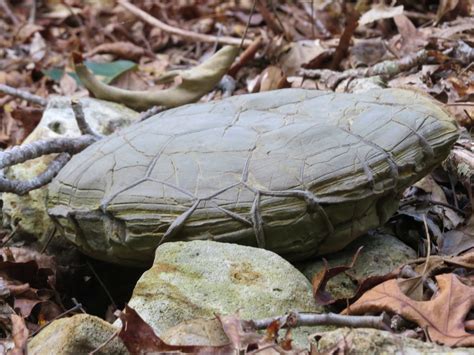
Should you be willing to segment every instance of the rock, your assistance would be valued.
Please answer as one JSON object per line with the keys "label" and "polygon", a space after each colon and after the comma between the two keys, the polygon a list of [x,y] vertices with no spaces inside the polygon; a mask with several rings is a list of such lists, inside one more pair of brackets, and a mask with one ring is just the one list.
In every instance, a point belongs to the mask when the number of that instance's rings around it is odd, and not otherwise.
{"label": "rock", "polygon": [[[18,232],[24,232],[39,237],[45,234],[52,222],[46,212],[45,206],[46,194],[46,188],[41,188],[30,192],[24,196],[8,193],[2,195],[3,205],[2,209],[3,215],[3,225],[11,227],[16,226]],[[81,135],[77,125],[70,104],[70,97],[53,97],[49,102],[37,127],[25,140],[24,144],[40,140],[63,137],[77,137]],[[83,98],[79,100],[82,104],[86,119],[90,126],[97,132],[107,135],[122,127],[127,126],[138,119],[138,113],[121,105],[91,98]],[[30,179],[44,170],[53,158],[52,156],[44,156],[7,169],[6,174],[9,179]]]}
{"label": "rock", "polygon": [[199,318],[183,322],[169,329],[164,333],[162,334],[161,339],[168,344],[173,345],[190,345],[213,346],[220,346],[228,344],[230,341],[229,339],[223,330],[221,324],[218,319],[207,319]]}
{"label": "rock", "polygon": [[[317,312],[321,310],[314,303],[310,284],[302,274],[283,258],[267,250],[227,243],[221,243],[210,241],[191,241],[166,243],[157,248],[153,267],[144,273],[135,287],[129,306],[136,310],[145,321],[152,326],[158,336],[182,322],[202,318],[212,319],[216,313],[226,315],[239,314],[241,319],[257,319],[280,315],[292,310],[304,312]],[[302,328],[295,336],[300,344],[311,331]]]}
{"label": "rock", "polygon": [[[360,238],[353,242],[342,251],[325,257],[330,267],[349,265],[352,261],[353,257],[360,246],[364,246],[357,259],[354,267],[346,272],[358,280],[377,275],[384,275],[392,271],[397,267],[411,259],[415,259],[417,256],[416,252],[398,239],[390,235],[373,233]],[[326,290],[332,294],[335,298],[342,298],[351,297],[356,289],[356,285],[352,281],[350,277],[343,273],[331,279],[326,286]],[[324,263],[320,257],[316,260],[307,262],[296,265],[306,277],[311,281],[315,274],[321,271],[324,267]]]}
{"label": "rock", "polygon": [[[67,354],[87,354],[96,349],[108,340],[118,329],[112,325],[97,317],[86,314],[80,314],[69,318],[65,318],[54,321],[28,342],[28,353],[32,355]],[[121,340],[116,337],[96,354],[129,354]]]}
{"label": "rock", "polygon": [[375,354],[379,355],[390,354],[404,355],[413,354],[454,354],[458,355],[465,354],[473,354],[474,350],[467,348],[451,348],[438,345],[434,343],[425,342],[384,331],[373,329],[366,329],[362,328],[358,329],[342,328],[332,331],[318,334],[317,349],[322,353],[340,353],[337,351],[333,352],[329,350],[335,347],[339,344],[344,347],[342,353],[357,354]]}

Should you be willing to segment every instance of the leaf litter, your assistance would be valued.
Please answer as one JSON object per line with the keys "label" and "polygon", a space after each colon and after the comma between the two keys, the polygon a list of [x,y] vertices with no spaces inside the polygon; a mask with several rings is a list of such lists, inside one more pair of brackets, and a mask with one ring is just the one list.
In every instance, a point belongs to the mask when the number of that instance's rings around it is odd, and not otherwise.
{"label": "leaf litter", "polygon": [[[472,4],[466,0],[448,0],[412,3],[399,1],[394,3],[366,2],[358,9],[360,17],[354,15],[355,7],[350,2],[259,2],[251,16],[252,1],[218,2],[209,0],[165,5],[153,2],[136,2],[136,6],[173,27],[201,35],[240,38],[246,33],[247,49],[231,67],[232,79],[228,90],[215,89],[200,100],[218,99],[226,95],[271,90],[287,87],[345,90],[368,79],[379,78],[389,87],[419,88],[446,104],[461,126],[469,130],[473,128],[474,68],[474,28]],[[325,290],[326,281],[351,269],[351,264],[325,269],[313,279],[315,300],[321,304],[353,314],[388,312],[411,321],[416,328],[419,338],[453,346],[472,346],[473,314],[472,309],[474,234],[472,176],[474,162],[472,138],[468,132],[463,144],[458,143],[445,164],[430,175],[405,191],[399,212],[383,227],[419,251],[421,257],[386,274],[354,281],[356,288],[353,296],[338,300]],[[195,41],[150,25],[114,2],[69,0],[64,2],[50,1],[38,2],[33,10],[26,1],[4,1],[0,18],[0,83],[45,98],[54,94],[85,96],[89,94],[77,77],[71,54],[78,51],[93,66],[102,67],[106,74],[90,67],[94,79],[125,89],[164,89],[170,85],[161,81],[168,71],[183,73],[201,63],[216,50],[214,43]],[[31,249],[5,231],[3,241],[15,246],[1,248],[0,283],[2,346],[14,353],[21,353],[30,334],[65,311],[57,286],[57,266],[52,258]],[[0,143],[3,148],[21,143],[37,124],[44,106],[9,94],[0,94]],[[230,345],[206,350],[214,352],[232,348],[248,351],[292,351],[291,332],[281,339],[276,337],[281,324],[273,323],[264,335],[245,328],[237,315],[217,317]],[[120,314],[131,327],[122,328],[122,335],[139,351],[155,346],[170,350],[129,307]],[[348,351],[352,346],[349,341],[335,345],[334,351]],[[129,60],[127,68],[118,66],[121,60]],[[427,238],[424,221],[431,236]],[[199,351],[205,349],[180,347]]]}

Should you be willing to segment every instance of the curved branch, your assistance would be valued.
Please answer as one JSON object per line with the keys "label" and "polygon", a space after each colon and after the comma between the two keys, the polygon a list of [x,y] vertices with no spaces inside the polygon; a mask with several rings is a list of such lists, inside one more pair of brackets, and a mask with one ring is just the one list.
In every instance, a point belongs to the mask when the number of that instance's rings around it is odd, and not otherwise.
{"label": "curved branch", "polygon": [[5,192],[15,193],[19,195],[23,195],[27,193],[32,190],[39,188],[49,183],[66,164],[72,156],[66,153],[62,153],[51,162],[45,171],[36,177],[29,180],[22,181],[20,180],[12,180],[0,177],[0,191]]}
{"label": "curved branch", "polygon": [[37,141],[20,146],[16,146],[0,153],[0,169],[22,163],[26,161],[50,154],[59,154],[48,166],[45,171],[32,179],[23,181],[19,180],[12,180],[4,177],[0,177],[0,191],[15,193],[19,195],[23,195],[34,189],[40,188],[50,182],[66,164],[70,159],[72,155],[81,151],[93,143],[101,139],[102,136],[95,134],[86,121],[84,115],[80,101],[73,101],[72,103],[76,121],[81,131],[90,133],[77,138],[58,138],[45,141]]}
{"label": "curved branch", "polygon": [[196,33],[171,26],[154,17],[125,0],[118,0],[118,4],[120,5],[142,20],[153,26],[158,28],[165,32],[180,36],[181,37],[193,41],[216,43],[228,45],[240,46],[241,42],[243,47],[247,47],[251,44],[251,40],[245,40],[243,41],[239,38],[223,36],[205,35],[207,34]]}
{"label": "curved branch", "polygon": [[37,141],[20,146],[16,146],[0,153],[0,169],[10,166],[22,163],[29,160],[45,155],[57,153],[64,153],[75,154],[81,151],[88,146],[98,140],[98,138],[90,135],[86,135],[76,138],[60,138],[44,141]]}
{"label": "curved branch", "polygon": [[25,100],[42,106],[46,106],[47,104],[47,100],[39,96],[30,93],[26,91],[21,90],[8,86],[9,85],[0,84],[0,92],[1,92],[8,95],[20,98]]}

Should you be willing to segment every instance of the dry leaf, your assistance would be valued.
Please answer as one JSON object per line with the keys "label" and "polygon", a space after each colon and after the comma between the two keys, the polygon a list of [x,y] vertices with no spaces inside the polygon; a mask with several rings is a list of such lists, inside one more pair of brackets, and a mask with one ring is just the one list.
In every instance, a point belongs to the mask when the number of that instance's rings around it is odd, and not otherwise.
{"label": "dry leaf", "polygon": [[464,324],[467,315],[474,305],[474,287],[467,286],[461,282],[455,274],[443,274],[436,277],[438,283],[439,291],[430,301],[415,301],[406,296],[399,288],[397,280],[389,280],[379,285],[367,292],[357,301],[342,313],[347,314],[379,313],[386,311],[399,314],[406,319],[414,322],[427,331],[431,340],[450,346],[474,346],[474,335],[466,332]]}
{"label": "dry leaf", "polygon": [[366,12],[360,17],[359,22],[359,26],[363,26],[376,21],[383,19],[393,18],[394,17],[402,14],[404,10],[403,6],[390,7],[386,5],[382,2],[382,3],[374,5],[370,10]]}
{"label": "dry leaf", "polygon": [[143,48],[136,45],[130,42],[114,42],[112,43],[105,43],[98,46],[88,52],[85,56],[90,57],[96,54],[112,54],[119,58],[132,60],[137,61],[143,56],[147,54],[147,51]]}
{"label": "dry leaf", "polygon": [[280,89],[289,86],[289,84],[286,79],[287,79],[283,71],[279,68],[275,66],[269,66],[262,72],[260,82],[260,92]]}
{"label": "dry leaf", "polygon": [[327,283],[330,279],[343,272],[348,270],[353,267],[362,248],[361,246],[355,254],[352,261],[350,265],[340,266],[329,268],[326,259],[323,259],[324,263],[324,268],[318,273],[313,277],[312,282],[313,295],[315,299],[317,304],[324,305],[332,304],[336,301],[329,292],[328,293],[325,289]]}
{"label": "dry leaf", "polygon": [[439,247],[441,255],[457,255],[470,249],[474,247],[474,215],[470,217],[470,218],[466,225],[456,230],[449,231],[445,233],[443,238],[442,243]]}
{"label": "dry leaf", "polygon": [[17,315],[13,314],[10,317],[12,324],[12,335],[14,344],[14,348],[9,351],[8,354],[13,355],[22,355],[27,353],[27,341],[29,333],[27,329],[23,318]]}

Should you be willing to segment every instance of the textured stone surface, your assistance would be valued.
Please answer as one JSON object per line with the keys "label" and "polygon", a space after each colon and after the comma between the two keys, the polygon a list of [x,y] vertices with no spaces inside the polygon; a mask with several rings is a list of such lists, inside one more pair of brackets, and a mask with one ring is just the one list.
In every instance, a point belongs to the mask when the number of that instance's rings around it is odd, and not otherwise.
{"label": "textured stone surface", "polygon": [[[47,188],[41,188],[30,192],[24,196],[6,193],[2,194],[3,206],[4,224],[17,227],[19,232],[24,232],[41,237],[51,224],[51,220],[47,214],[45,205]],[[77,137],[81,135],[77,125],[70,104],[70,97],[52,97],[49,102],[38,125],[23,143],[30,143],[35,141],[63,137]],[[95,131],[107,135],[121,127],[127,126],[138,118],[137,113],[121,105],[90,98],[84,98],[79,100],[83,107],[86,120]],[[50,155],[41,157],[13,167],[6,169],[7,176],[12,179],[26,180],[36,176],[44,171],[54,156]]]}
{"label": "textured stone surface", "polygon": [[413,339],[383,331],[372,329],[357,329],[341,328],[333,331],[319,334],[321,337],[318,343],[317,349],[322,353],[326,351],[331,354],[330,349],[340,343],[343,349],[348,348],[345,353],[352,354],[366,354],[389,355],[416,355],[447,354],[465,355],[470,354],[474,354],[474,349],[464,348],[451,348],[428,342]]}
{"label": "textured stone surface", "polygon": [[446,157],[452,144],[458,136],[456,125],[446,112],[432,100],[418,93],[396,89],[376,90],[355,94],[345,94],[297,89],[287,89],[258,94],[237,96],[216,102],[189,105],[166,111],[98,142],[73,158],[50,186],[49,212],[62,224],[65,235],[90,256],[120,263],[146,264],[151,261],[156,246],[164,239],[168,241],[206,239],[264,247],[292,260],[338,251],[369,229],[384,223],[397,208],[399,192],[423,176]]}
{"label": "textured stone surface", "polygon": [[[97,317],[86,314],[80,314],[69,318],[65,318],[54,321],[29,341],[28,346],[28,353],[32,355],[71,354],[87,354],[96,349],[108,340],[118,329],[112,325]],[[121,341],[116,337],[100,351],[96,354],[112,354],[116,355],[129,353]]]}
{"label": "textured stone surface", "polygon": [[200,318],[212,319],[216,313],[226,315],[239,313],[242,319],[256,319],[285,314],[287,311],[294,310],[316,312],[320,310],[315,304],[312,297],[311,286],[305,277],[290,264],[279,256],[266,250],[227,243],[220,243],[209,241],[182,242],[166,243],[157,249],[154,263],[151,269],[145,272],[136,285],[129,306],[135,309],[145,321],[153,327],[156,333],[160,335],[170,328],[182,322]]}
{"label": "textured stone surface", "polygon": [[[417,255],[415,251],[398,239],[390,235],[380,234],[373,234],[364,236],[354,241],[342,251],[325,257],[330,267],[349,265],[352,261],[355,254],[359,247],[364,246],[360,253],[353,268],[345,272],[359,281],[370,276],[384,275],[392,271],[399,266],[411,259],[416,259]],[[326,289],[336,298],[340,298],[351,297],[356,289],[356,285],[352,281],[344,272],[331,279],[328,283]],[[323,270],[325,264],[320,257],[319,259],[302,263],[296,265],[305,276],[311,281],[314,275]]]}

